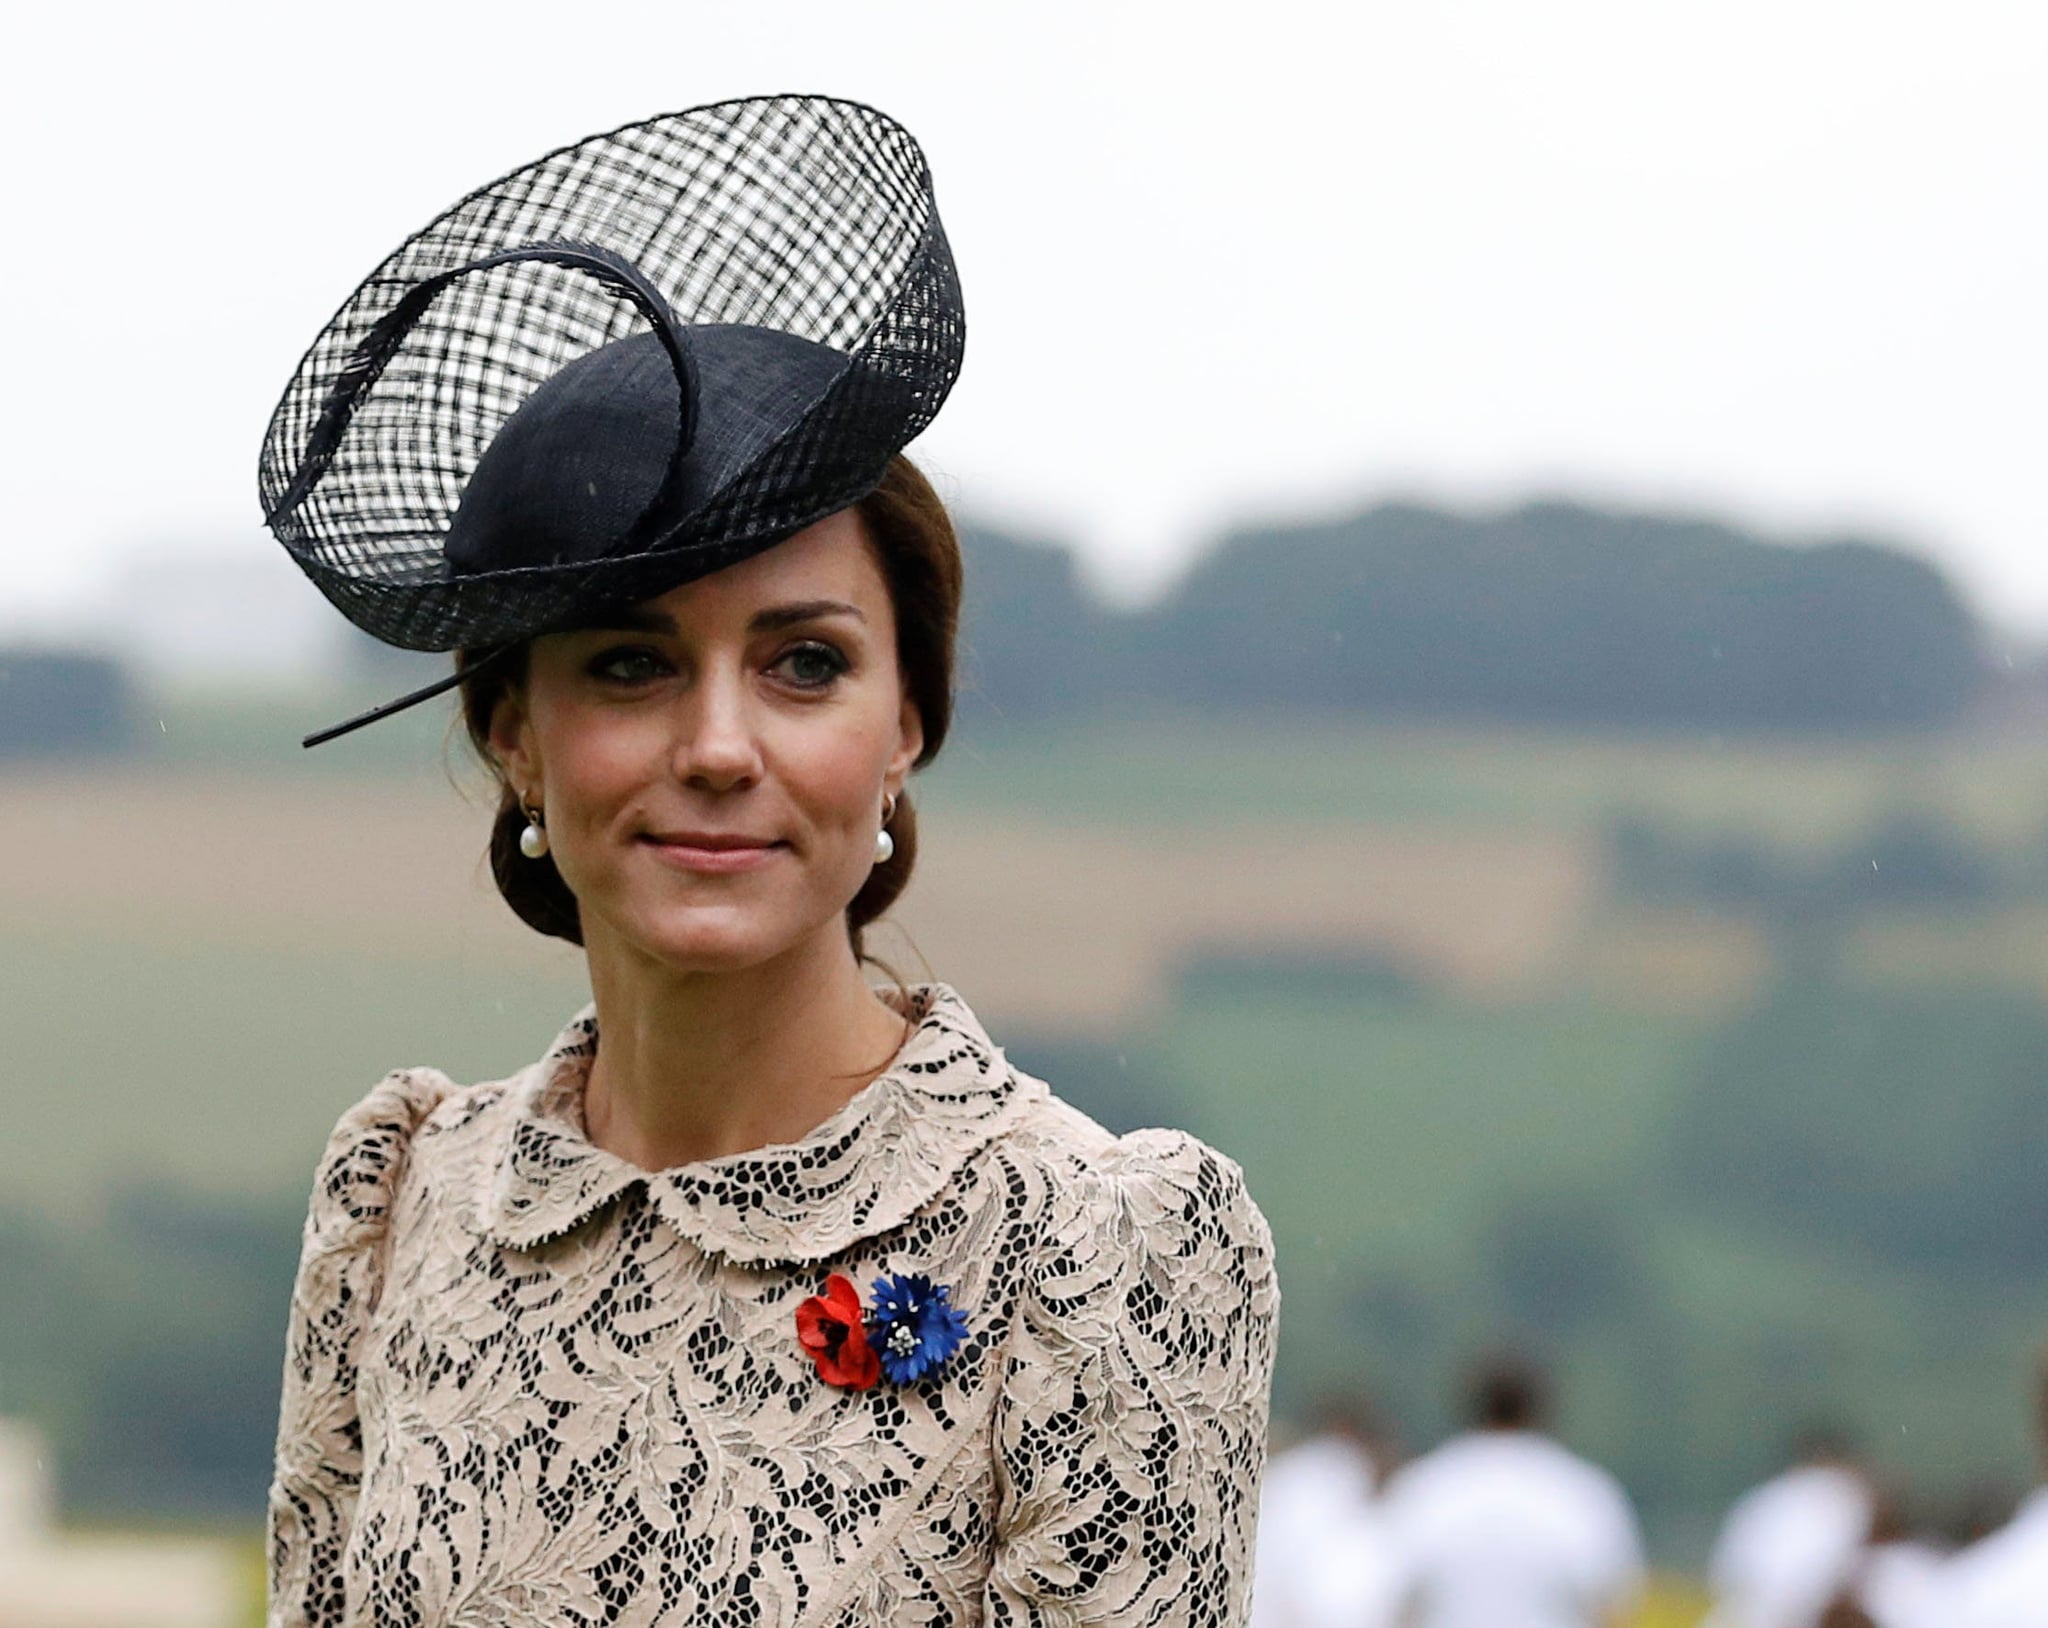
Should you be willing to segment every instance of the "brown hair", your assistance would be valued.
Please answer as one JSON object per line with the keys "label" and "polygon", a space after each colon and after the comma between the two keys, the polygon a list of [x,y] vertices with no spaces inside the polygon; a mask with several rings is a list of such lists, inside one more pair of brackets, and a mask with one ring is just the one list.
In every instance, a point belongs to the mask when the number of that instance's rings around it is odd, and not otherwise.
{"label": "brown hair", "polygon": [[1512,1351],[1499,1351],[1485,1356],[1470,1369],[1467,1386],[1467,1417],[1474,1426],[1497,1430],[1527,1430],[1541,1428],[1548,1412],[1548,1378],[1535,1362]]}
{"label": "brown hair", "polygon": [[[854,506],[891,596],[896,625],[898,662],[905,687],[920,716],[924,742],[914,768],[929,764],[943,744],[952,716],[954,652],[964,576],[955,530],[940,498],[916,466],[900,454],[891,461],[876,489]],[[526,676],[527,650],[522,647],[469,671],[459,685],[462,714],[470,742],[497,782],[499,797],[487,851],[496,886],[516,915],[536,931],[581,945],[583,941],[578,904],[549,855],[530,861],[518,849],[526,817],[490,746],[491,720],[498,704]],[[864,960],[863,930],[889,909],[908,885],[917,853],[916,814],[907,789],[898,799],[887,827],[896,845],[891,859],[874,867],[845,914],[855,954]],[[458,671],[472,666],[474,654],[464,650],[456,655]]]}

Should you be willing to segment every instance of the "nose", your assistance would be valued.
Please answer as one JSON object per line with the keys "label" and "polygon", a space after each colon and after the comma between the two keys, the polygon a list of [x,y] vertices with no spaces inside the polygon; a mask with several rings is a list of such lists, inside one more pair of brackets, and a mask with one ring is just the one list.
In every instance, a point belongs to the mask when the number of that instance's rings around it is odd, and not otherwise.
{"label": "nose", "polygon": [[739,671],[722,668],[703,672],[679,712],[674,771],[685,784],[700,789],[720,792],[746,788],[760,780],[762,761],[746,685]]}

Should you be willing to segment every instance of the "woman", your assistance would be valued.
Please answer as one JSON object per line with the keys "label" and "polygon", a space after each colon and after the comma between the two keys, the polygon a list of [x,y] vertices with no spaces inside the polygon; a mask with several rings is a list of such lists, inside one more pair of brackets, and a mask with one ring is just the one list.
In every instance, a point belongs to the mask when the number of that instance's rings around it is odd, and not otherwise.
{"label": "woman", "polygon": [[1111,1136],[1011,1066],[946,986],[869,988],[860,931],[902,891],[916,850],[906,777],[936,753],[948,726],[960,559],[941,505],[899,450],[938,410],[961,354],[958,292],[922,158],[906,133],[870,108],[788,96],[700,108],[567,148],[468,198],[389,259],[328,325],[280,404],[263,459],[267,518],[298,561],[353,621],[395,644],[461,650],[452,684],[503,793],[490,851],[501,892],[529,925],[584,946],[595,999],[537,1063],[508,1080],[463,1088],[425,1068],[392,1074],[340,1120],[317,1176],[291,1318],[270,1521],[273,1624],[1235,1622],[1243,1620],[1277,1302],[1268,1234],[1232,1163],[1179,1132]]}

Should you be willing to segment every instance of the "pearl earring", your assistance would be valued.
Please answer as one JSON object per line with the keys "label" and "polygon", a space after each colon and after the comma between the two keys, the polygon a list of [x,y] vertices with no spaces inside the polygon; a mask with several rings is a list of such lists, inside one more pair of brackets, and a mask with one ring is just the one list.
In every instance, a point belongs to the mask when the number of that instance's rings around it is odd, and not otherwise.
{"label": "pearl earring", "polygon": [[538,860],[549,852],[549,840],[546,832],[543,813],[538,809],[525,804],[522,799],[521,808],[528,822],[520,834],[519,845],[521,853],[530,860]]}
{"label": "pearl earring", "polygon": [[893,837],[886,828],[896,809],[897,799],[892,795],[886,799],[882,817],[882,824],[876,834],[874,865],[886,864],[894,855],[896,846]]}

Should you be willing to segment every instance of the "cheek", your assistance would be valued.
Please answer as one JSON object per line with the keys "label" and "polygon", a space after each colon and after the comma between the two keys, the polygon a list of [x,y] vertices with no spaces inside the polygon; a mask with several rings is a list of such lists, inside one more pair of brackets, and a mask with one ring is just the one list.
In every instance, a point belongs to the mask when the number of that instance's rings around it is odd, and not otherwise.
{"label": "cheek", "polygon": [[601,823],[644,786],[663,763],[666,741],[660,729],[614,714],[579,715],[572,709],[564,709],[544,719],[543,750],[551,821],[572,827]]}
{"label": "cheek", "polygon": [[882,725],[860,721],[816,733],[791,745],[782,758],[781,777],[793,797],[801,802],[818,825],[853,831],[878,818],[883,780],[893,739]]}

